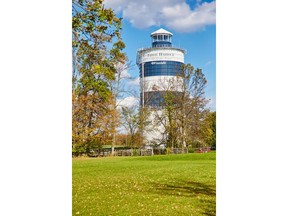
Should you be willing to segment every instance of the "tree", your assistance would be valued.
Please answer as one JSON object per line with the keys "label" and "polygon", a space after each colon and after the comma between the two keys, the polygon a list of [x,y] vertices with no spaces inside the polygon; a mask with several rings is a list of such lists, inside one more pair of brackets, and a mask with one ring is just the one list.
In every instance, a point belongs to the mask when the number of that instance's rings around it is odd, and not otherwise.
{"label": "tree", "polygon": [[139,135],[139,116],[137,112],[136,111],[135,107],[122,107],[121,112],[122,114],[123,124],[127,131],[130,137],[129,142],[129,146],[134,147],[135,147],[135,143],[137,138],[137,135]]}
{"label": "tree", "polygon": [[182,70],[177,72],[177,77],[169,80],[165,86],[166,87],[164,95],[164,99],[162,105],[162,112],[156,112],[156,124],[160,124],[164,127],[164,131],[162,133],[164,139],[163,142],[169,147],[183,147],[196,142],[204,142],[209,133],[208,126],[205,121],[208,111],[206,108],[207,101],[204,96],[207,81],[201,69],[194,69],[194,67],[189,64],[183,66]]}
{"label": "tree", "polygon": [[180,124],[182,140],[182,145],[192,143],[205,143],[206,136],[209,136],[209,126],[206,124],[205,119],[208,113],[206,106],[208,102],[204,95],[207,82],[205,76],[202,72],[202,70],[198,68],[195,71],[194,67],[188,64],[183,67],[181,76],[184,78],[183,88],[181,94],[180,101],[177,103],[180,104],[181,115]]}
{"label": "tree", "polygon": [[[126,94],[130,91],[124,87],[124,83],[123,81],[128,79],[131,76],[126,76],[129,74],[125,73],[130,67],[131,69],[131,63],[127,63],[123,64],[124,63],[117,63],[119,64],[115,65],[116,70],[115,75],[115,79],[109,81],[110,90],[113,94],[114,98],[112,105],[113,108],[112,108],[115,112],[112,118],[113,124],[112,123],[113,131],[113,137],[111,145],[112,151],[111,155],[114,155],[114,150],[116,142],[117,128],[120,124],[121,115],[120,114],[118,110],[119,110],[121,99],[125,96],[122,94]],[[118,98],[118,103],[117,101]]]}
{"label": "tree", "polygon": [[208,116],[207,117],[207,124],[209,124],[211,132],[212,132],[210,136],[208,137],[207,142],[213,149],[216,149],[216,111],[212,112],[209,112]]}
{"label": "tree", "polygon": [[72,50],[73,57],[72,86],[72,141],[73,147],[80,147],[86,151],[95,146],[100,146],[105,142],[110,142],[115,124],[111,120],[115,113],[113,102],[115,98],[109,87],[109,81],[115,80],[115,65],[120,62],[124,64],[126,57],[122,51],[125,47],[120,35],[121,25],[121,19],[117,18],[112,10],[103,7],[103,0],[72,0]]}

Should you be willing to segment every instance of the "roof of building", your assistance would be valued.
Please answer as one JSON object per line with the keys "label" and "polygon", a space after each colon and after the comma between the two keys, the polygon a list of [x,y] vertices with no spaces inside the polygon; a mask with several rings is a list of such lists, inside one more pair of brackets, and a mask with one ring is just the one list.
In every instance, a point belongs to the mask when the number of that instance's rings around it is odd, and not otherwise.
{"label": "roof of building", "polygon": [[158,30],[151,33],[151,36],[157,34],[167,34],[174,35],[172,33],[162,28],[158,29]]}

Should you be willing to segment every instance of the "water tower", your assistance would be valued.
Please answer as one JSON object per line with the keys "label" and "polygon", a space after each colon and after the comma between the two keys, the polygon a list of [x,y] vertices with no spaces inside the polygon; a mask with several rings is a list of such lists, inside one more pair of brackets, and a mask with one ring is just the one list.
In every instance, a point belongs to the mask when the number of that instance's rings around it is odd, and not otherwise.
{"label": "water tower", "polygon": [[[178,75],[182,68],[184,61],[185,50],[178,48],[172,47],[172,33],[164,29],[161,28],[151,34],[152,42],[152,47],[146,48],[142,48],[137,51],[137,63],[140,73],[140,84],[141,88],[140,99],[140,105],[152,107],[154,111],[149,115],[152,122],[156,114],[161,113],[162,105],[165,93],[169,91],[177,92],[181,91],[181,81],[183,81]],[[145,132],[144,135],[146,143],[147,144],[160,142],[164,129],[160,125],[156,126],[152,123]]]}

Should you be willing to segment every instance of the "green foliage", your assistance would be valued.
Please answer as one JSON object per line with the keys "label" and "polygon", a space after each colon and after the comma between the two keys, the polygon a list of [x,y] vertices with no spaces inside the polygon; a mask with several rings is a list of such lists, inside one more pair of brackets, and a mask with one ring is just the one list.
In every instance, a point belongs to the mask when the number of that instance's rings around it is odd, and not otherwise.
{"label": "green foliage", "polygon": [[133,149],[133,153],[132,151],[133,156],[138,156],[138,149]]}
{"label": "green foliage", "polygon": [[[196,140],[198,140],[205,143],[207,138],[211,136],[211,130],[209,124],[205,120],[209,111],[206,107],[208,100],[205,99],[205,90],[207,82],[204,74],[200,68],[195,69],[191,64],[183,65],[182,70],[178,72],[177,78],[179,82],[171,80],[167,89],[164,95],[163,108],[164,108],[162,114],[157,116],[156,124],[161,124],[166,130],[162,133],[165,140],[161,141],[167,145],[167,147],[180,148],[184,146],[184,144],[188,144]],[[176,89],[173,91],[170,89]]]}
{"label": "green foliage", "polygon": [[72,147],[72,156],[77,156],[75,157],[79,156],[83,156],[83,153],[84,155],[87,151],[84,146],[80,144],[81,145],[77,144],[74,144]]}
{"label": "green foliage", "polygon": [[194,153],[194,148],[191,146],[189,146],[188,151],[188,153]]}
{"label": "green foliage", "polygon": [[213,132],[211,141],[210,145],[216,148],[216,112],[213,112],[211,115],[211,126],[212,132]]}
{"label": "green foliage", "polygon": [[214,151],[206,154],[161,155],[157,156],[127,157],[102,158],[86,159],[73,159],[72,175],[73,197],[72,195],[73,215],[107,215],[107,211],[111,215],[191,215],[195,216],[202,215],[216,215],[216,155]]}
{"label": "green foliage", "polygon": [[72,81],[73,99],[72,113],[73,129],[72,133],[73,147],[74,151],[81,151],[83,147],[87,153],[92,149],[104,143],[109,143],[111,134],[115,131],[115,122],[111,122],[116,118],[116,112],[111,105],[115,101],[115,97],[112,92],[110,86],[110,81],[115,79],[116,65],[120,62],[125,62],[126,57],[123,51],[125,45],[122,40],[120,31],[122,27],[121,19],[116,17],[112,9],[104,7],[103,0],[72,0],[72,35],[73,67]]}
{"label": "green foliage", "polygon": [[115,64],[119,62],[124,62],[126,58],[125,54],[122,51],[125,47],[120,35],[121,27],[121,19],[117,18],[112,10],[103,6],[103,0],[95,0],[91,1],[87,0],[73,0],[72,3],[73,10],[72,27],[73,67],[73,89],[80,93],[94,92],[100,94],[105,99],[109,90],[107,81],[115,79]]}
{"label": "green foliage", "polygon": [[165,154],[168,155],[172,153],[172,152],[171,148],[167,147],[165,150]]}
{"label": "green foliage", "polygon": [[135,146],[137,139],[137,137],[139,141],[139,117],[138,113],[135,108],[136,107],[122,107],[121,112],[122,116],[123,124],[127,131],[128,131],[129,139],[127,139],[128,143],[127,144],[132,147],[136,147]]}
{"label": "green foliage", "polygon": [[210,130],[211,131],[210,136],[208,136],[206,140],[207,144],[213,148],[214,149],[216,149],[216,113],[215,111],[213,112],[209,112],[209,114],[207,116],[206,120]]}
{"label": "green foliage", "polygon": [[204,146],[203,142],[198,141],[200,140],[195,140],[193,141],[192,142],[192,147],[195,148],[199,148]]}

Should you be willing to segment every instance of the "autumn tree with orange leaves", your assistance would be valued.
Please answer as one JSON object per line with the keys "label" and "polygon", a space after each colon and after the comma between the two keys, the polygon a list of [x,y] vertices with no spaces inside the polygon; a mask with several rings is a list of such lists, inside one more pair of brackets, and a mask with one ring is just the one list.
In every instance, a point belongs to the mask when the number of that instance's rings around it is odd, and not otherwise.
{"label": "autumn tree with orange leaves", "polygon": [[72,42],[73,62],[72,85],[72,148],[74,152],[88,153],[92,149],[100,147],[103,143],[107,144],[112,141],[112,136],[117,125],[118,114],[113,103],[115,103],[115,97],[111,91],[109,84],[111,80],[115,80],[115,66],[119,63],[125,63],[126,57],[122,50],[126,47],[121,38],[121,32],[122,24],[121,19],[117,18],[112,10],[104,7],[103,0],[73,0],[72,3]]}

